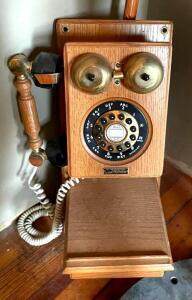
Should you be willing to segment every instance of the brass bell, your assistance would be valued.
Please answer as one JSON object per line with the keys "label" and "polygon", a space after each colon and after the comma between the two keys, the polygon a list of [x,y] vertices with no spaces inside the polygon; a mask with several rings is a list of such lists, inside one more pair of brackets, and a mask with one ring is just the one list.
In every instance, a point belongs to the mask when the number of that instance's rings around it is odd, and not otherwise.
{"label": "brass bell", "polygon": [[71,69],[71,77],[75,85],[80,89],[88,93],[95,94],[97,94],[103,92],[107,87],[111,81],[112,77],[112,68],[108,61],[101,55],[93,53],[87,53],[79,56],[74,62]]}
{"label": "brass bell", "polygon": [[129,88],[135,92],[137,93],[141,93],[141,94],[150,92],[154,90],[161,84],[163,78],[164,70],[163,72],[163,67],[159,59],[154,55],[150,53],[145,52],[141,52],[136,54],[135,54],[130,57],[124,67],[124,84]]}

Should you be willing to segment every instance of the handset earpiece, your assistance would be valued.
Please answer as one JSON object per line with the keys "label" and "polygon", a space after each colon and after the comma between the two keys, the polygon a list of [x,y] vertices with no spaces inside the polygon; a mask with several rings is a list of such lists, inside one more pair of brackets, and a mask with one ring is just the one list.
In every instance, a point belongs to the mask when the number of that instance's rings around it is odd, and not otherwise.
{"label": "handset earpiece", "polygon": [[112,79],[112,68],[110,64],[102,55],[93,53],[86,53],[77,57],[72,66],[71,71],[71,77],[76,87],[85,92],[92,94],[96,94],[104,92],[110,83]]}
{"label": "handset earpiece", "polygon": [[128,59],[127,64],[126,62],[123,69],[124,75],[124,83],[126,87],[137,93],[141,93],[142,94],[151,92],[157,88],[161,83],[163,79],[164,72],[163,67],[159,59],[153,54],[146,52],[140,52],[135,54],[134,54]]}

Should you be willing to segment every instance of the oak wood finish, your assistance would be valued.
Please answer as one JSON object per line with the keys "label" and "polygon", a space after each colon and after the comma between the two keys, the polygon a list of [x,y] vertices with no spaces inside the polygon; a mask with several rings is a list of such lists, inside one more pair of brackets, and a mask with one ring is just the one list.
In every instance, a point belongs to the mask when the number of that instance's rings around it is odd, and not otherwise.
{"label": "oak wood finish", "polygon": [[64,274],[69,274],[74,278],[99,278],[157,276],[162,276],[164,271],[173,269],[171,265],[172,260],[161,207],[156,179],[117,179],[105,180],[101,179],[89,180],[84,180],[77,186],[71,190],[67,199],[67,209],[65,237],[65,267]]}
{"label": "oak wood finish", "polygon": [[[93,41],[102,42],[112,42],[110,41],[119,42],[135,41],[146,42],[157,42],[168,43],[171,45],[172,42],[173,26],[172,22],[168,21],[154,21],[144,20],[136,21],[114,20],[72,19],[58,19],[55,23],[55,31],[57,43],[57,49],[59,54],[63,56],[63,48],[66,42],[82,42],[80,41],[87,42]],[[62,89],[61,96],[60,104],[61,118],[61,124],[62,130],[66,130],[65,108],[64,89],[60,88]],[[161,29],[166,28],[166,33]]]}
{"label": "oak wood finish", "polygon": [[[113,23],[102,21],[101,22],[95,21],[86,21],[70,20],[65,20],[62,24],[62,19],[59,27],[57,27],[58,31],[57,33],[60,35],[59,41],[60,47],[60,52],[62,52],[62,48],[65,41],[73,41],[73,36],[75,41],[88,41],[92,40],[101,41],[111,41],[114,37],[118,40],[133,40],[144,41],[148,39],[154,42],[156,38],[163,42],[170,42],[172,35],[172,26],[170,22],[167,27],[165,22],[160,28],[159,24],[142,24],[142,26],[137,23],[128,23],[114,24],[114,26],[109,26]],[[167,34],[163,34],[162,29],[163,26],[166,26],[168,29]],[[67,33],[63,31],[63,28],[66,24],[70,30]],[[123,30],[125,28],[130,30],[129,33],[124,33]],[[108,32],[103,29],[103,27],[107,28],[108,25]],[[151,32],[155,33],[150,36],[150,35]],[[77,276],[81,276],[78,273]],[[120,35],[118,32],[119,29]]]}
{"label": "oak wood finish", "polygon": [[132,20],[136,19],[137,12],[139,4],[139,0],[126,0],[124,12],[124,19]]}
{"label": "oak wood finish", "polygon": [[25,133],[27,134],[28,138],[28,143],[29,147],[33,150],[37,150],[41,147],[42,143],[42,141],[39,135],[40,127],[37,110],[35,100],[32,94],[31,93],[31,83],[29,79],[23,78],[18,76],[15,80],[15,85],[18,92],[18,107],[23,124]]}
{"label": "oak wood finish", "polygon": [[[66,42],[133,42],[153,42],[172,43],[173,23],[169,21],[156,21],[142,20],[138,21],[116,20],[104,20],[96,19],[98,20],[80,19],[57,19],[55,25],[56,36],[57,42],[57,48],[60,55],[63,55],[63,48]],[[163,28],[166,28],[166,33],[163,32]]]}
{"label": "oak wood finish", "polygon": [[[67,118],[68,157],[68,171],[70,176],[90,178],[119,177],[157,177],[161,176],[163,167],[164,150],[167,112],[169,83],[170,74],[171,52],[171,47],[169,44],[157,43],[82,43],[66,43],[64,55],[65,67],[65,91]],[[98,161],[90,155],[83,145],[82,131],[84,120],[89,112],[97,105],[111,99],[125,99],[141,106],[147,113],[151,120],[153,133],[151,143],[145,152],[138,158],[130,163],[122,162],[117,162],[123,167],[129,167],[129,174],[113,175],[104,175],[103,169],[111,163],[109,162]],[[122,84],[120,86],[116,86],[111,82],[106,91],[97,95],[90,95],[83,92],[76,88],[71,79],[71,66],[75,58],[84,53],[90,52],[102,54],[113,66],[117,62],[122,62],[128,59],[129,56],[135,53],[145,51],[156,55],[162,62],[164,70],[164,77],[160,86],[153,92],[146,94],[138,94],[131,91]],[[117,165],[116,161],[113,165]]]}
{"label": "oak wood finish", "polygon": [[[155,266],[158,270],[152,270],[154,269],[150,266],[143,268],[141,266],[137,269],[129,267],[130,268],[122,268],[122,267],[118,269],[116,268],[110,269],[103,268],[98,270],[98,268],[95,268],[95,273],[92,272],[94,271],[84,273],[83,274],[81,269],[80,271],[81,273],[72,273],[70,277],[72,279],[88,279],[86,278],[92,279],[96,279],[101,278],[99,279],[106,278],[134,278],[149,277],[147,278],[163,277],[164,275],[164,271],[166,271],[166,268],[163,268],[161,272],[160,270],[160,266],[159,265]],[[170,266],[171,265],[167,266],[167,271],[171,270]]]}

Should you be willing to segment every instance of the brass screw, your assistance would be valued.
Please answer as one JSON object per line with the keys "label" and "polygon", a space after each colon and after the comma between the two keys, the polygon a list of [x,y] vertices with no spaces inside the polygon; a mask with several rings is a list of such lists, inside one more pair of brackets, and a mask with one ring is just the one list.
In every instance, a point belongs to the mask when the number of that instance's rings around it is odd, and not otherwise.
{"label": "brass screw", "polygon": [[121,65],[118,61],[115,66],[115,68],[120,69],[121,67]]}
{"label": "brass screw", "polygon": [[165,35],[166,33],[167,35],[168,30],[167,26],[163,26],[161,29],[161,33]]}
{"label": "brass screw", "polygon": [[119,84],[120,86],[120,79],[115,79],[114,82],[114,84],[118,86]]}
{"label": "brass screw", "polygon": [[66,24],[63,28],[63,32],[66,33],[70,31],[70,27],[67,25]]}

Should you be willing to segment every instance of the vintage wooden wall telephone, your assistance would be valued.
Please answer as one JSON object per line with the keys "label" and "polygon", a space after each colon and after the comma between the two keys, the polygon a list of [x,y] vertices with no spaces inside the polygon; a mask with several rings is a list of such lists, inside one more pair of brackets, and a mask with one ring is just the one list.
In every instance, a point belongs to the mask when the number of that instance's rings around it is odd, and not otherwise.
{"label": "vintage wooden wall telephone", "polygon": [[[159,197],[158,182],[162,173],[163,163],[171,60],[172,23],[163,21],[130,21],[136,17],[138,1],[126,1],[124,18],[130,20],[94,20],[60,19],[56,21],[56,32],[59,56],[63,56],[64,66],[64,82],[65,96],[61,94],[61,118],[66,121],[67,144],[67,168],[63,169],[63,179],[67,174],[72,178],[60,187],[57,197],[52,233],[43,234],[34,230],[29,220],[29,214],[19,220],[19,232],[21,237],[33,245],[46,243],[62,233],[63,200],[68,190],[80,180],[76,178],[85,178],[80,184],[69,191],[66,203],[64,260],[65,269],[64,273],[74,278],[162,276],[164,271],[172,269],[172,260]],[[18,102],[21,116],[32,152],[29,161],[37,167],[41,165],[46,157],[46,151],[40,148],[42,143],[39,133],[40,129],[34,99],[31,94],[28,74],[31,73],[36,83],[49,85],[57,83],[60,77],[60,72],[57,68],[58,64],[58,56],[48,56],[47,72],[38,67],[42,58],[46,61],[45,54],[40,55],[33,63],[28,62],[25,56],[19,54],[9,59],[9,67],[16,76],[16,87],[19,93]],[[53,215],[53,208],[43,195],[40,202],[49,209],[44,214]],[[30,187],[38,192],[31,183],[33,175],[29,181]]]}

